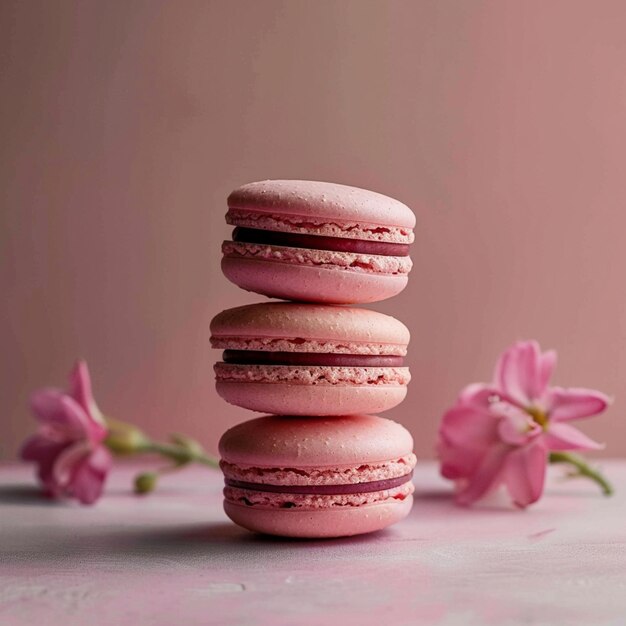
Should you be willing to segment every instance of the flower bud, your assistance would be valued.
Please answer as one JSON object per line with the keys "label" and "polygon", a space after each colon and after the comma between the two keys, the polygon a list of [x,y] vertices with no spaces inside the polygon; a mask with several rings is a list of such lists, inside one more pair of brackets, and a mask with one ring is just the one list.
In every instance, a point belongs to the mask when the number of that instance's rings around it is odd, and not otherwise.
{"label": "flower bud", "polygon": [[196,440],[183,434],[175,433],[170,436],[170,441],[175,444],[180,446],[189,452],[193,455],[198,456],[203,454],[204,450],[201,444]]}
{"label": "flower bud", "polygon": [[108,433],[105,442],[106,446],[112,451],[117,454],[124,455],[132,454],[143,450],[149,442],[148,438],[144,434],[140,429],[131,424],[115,420],[108,419],[107,422]]}
{"label": "flower bud", "polygon": [[158,480],[158,474],[154,472],[146,472],[136,476],[134,483],[135,493],[140,494],[146,494],[152,492],[156,487]]}

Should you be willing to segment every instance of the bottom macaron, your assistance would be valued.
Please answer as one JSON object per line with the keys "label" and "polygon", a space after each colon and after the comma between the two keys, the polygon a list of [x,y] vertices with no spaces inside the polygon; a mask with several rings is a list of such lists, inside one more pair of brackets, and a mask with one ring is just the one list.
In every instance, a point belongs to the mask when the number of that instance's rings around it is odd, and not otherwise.
{"label": "bottom macaron", "polygon": [[404,519],[410,512],[413,502],[413,497],[409,496],[400,502],[382,503],[352,508],[291,511],[251,508],[225,500],[224,509],[229,518],[238,525],[251,531],[264,534],[305,539],[334,538],[368,533],[381,530]]}
{"label": "bottom macaron", "polygon": [[357,415],[330,418],[270,416],[258,418],[238,425],[226,432],[220,441],[221,467],[225,475],[224,502],[225,513],[237,524],[252,531],[281,536],[311,538],[336,537],[366,533],[382,529],[406,517],[412,507],[412,473],[416,461],[412,449],[412,438],[406,429],[393,421],[374,416]]}

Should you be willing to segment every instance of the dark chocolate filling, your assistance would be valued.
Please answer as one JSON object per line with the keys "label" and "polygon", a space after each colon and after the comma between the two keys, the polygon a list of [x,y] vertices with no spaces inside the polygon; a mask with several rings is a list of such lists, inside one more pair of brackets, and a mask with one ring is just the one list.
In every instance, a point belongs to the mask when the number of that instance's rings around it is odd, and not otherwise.
{"label": "dark chocolate filling", "polygon": [[413,474],[412,470],[410,473],[399,477],[363,483],[355,483],[331,485],[277,485],[247,482],[234,480],[225,478],[225,485],[234,488],[256,491],[278,493],[313,495],[338,495],[362,493],[368,493],[392,489],[403,485],[411,480]]}
{"label": "dark chocolate filling", "polygon": [[235,227],[232,236],[233,241],[240,242],[301,248],[387,256],[405,257],[409,255],[409,244],[392,243],[315,235],[311,235],[255,229],[240,227]]}
{"label": "dark chocolate filling", "polygon": [[404,357],[395,355],[362,355],[326,353],[288,352],[277,352],[242,350],[224,350],[223,355],[224,363],[241,364],[279,365],[325,366],[346,367],[403,367]]}

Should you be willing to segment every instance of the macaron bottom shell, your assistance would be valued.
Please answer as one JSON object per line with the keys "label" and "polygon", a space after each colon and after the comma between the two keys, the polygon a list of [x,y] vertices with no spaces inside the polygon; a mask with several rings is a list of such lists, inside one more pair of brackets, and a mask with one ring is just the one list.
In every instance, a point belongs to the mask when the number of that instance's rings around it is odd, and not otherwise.
{"label": "macaron bottom shell", "polygon": [[349,269],[338,266],[330,266],[320,267],[245,258],[225,257],[222,260],[222,271],[227,278],[242,289],[275,298],[297,301],[333,304],[369,303],[383,300],[399,294],[408,284],[408,274],[394,274],[372,273],[365,270]]}
{"label": "macaron bottom shell", "polygon": [[280,415],[309,416],[338,416],[362,413],[370,414],[383,412],[396,406],[403,401],[407,393],[407,386],[383,385],[360,386],[338,385],[292,385],[276,383],[223,382],[217,381],[216,388],[219,395],[230,404],[255,411]]}
{"label": "macaron bottom shell", "polygon": [[381,530],[404,519],[410,512],[414,497],[410,495],[401,500],[393,500],[353,507],[303,510],[262,508],[252,507],[224,500],[224,510],[228,517],[236,524],[251,531],[271,535],[298,538],[333,538],[357,535]]}

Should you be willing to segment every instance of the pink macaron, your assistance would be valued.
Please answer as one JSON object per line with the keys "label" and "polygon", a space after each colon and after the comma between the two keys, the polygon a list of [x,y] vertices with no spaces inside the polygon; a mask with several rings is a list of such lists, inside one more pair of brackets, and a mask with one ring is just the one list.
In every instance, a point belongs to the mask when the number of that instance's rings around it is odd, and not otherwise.
{"label": "pink macaron", "polygon": [[414,488],[411,480],[416,461],[411,434],[397,422],[374,416],[354,415],[337,418],[265,416],[242,423],[228,430],[220,440],[221,467],[225,477],[224,500],[225,513],[237,524],[252,531],[281,536],[315,538],[348,536],[380,530],[406,517],[412,506]]}
{"label": "pink macaron", "polygon": [[230,193],[226,221],[235,227],[232,240],[223,242],[222,270],[227,278],[243,289],[276,298],[299,301],[342,304],[376,302],[398,294],[406,286],[411,265],[409,246],[414,236],[415,216],[405,204],[379,193],[333,183],[291,180],[269,180],[245,185]]}
{"label": "pink macaron", "polygon": [[211,345],[224,351],[223,360],[215,365],[217,391],[222,398],[234,405],[261,412],[288,415],[342,415],[360,413],[378,413],[396,406],[405,398],[410,377],[409,369],[403,365],[410,334],[404,324],[392,317],[372,310],[324,305],[282,302],[254,304],[225,310],[211,321]]}

